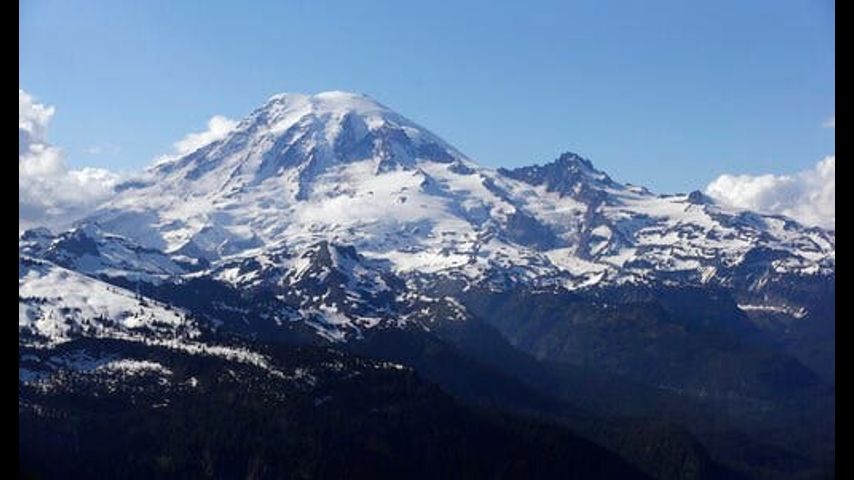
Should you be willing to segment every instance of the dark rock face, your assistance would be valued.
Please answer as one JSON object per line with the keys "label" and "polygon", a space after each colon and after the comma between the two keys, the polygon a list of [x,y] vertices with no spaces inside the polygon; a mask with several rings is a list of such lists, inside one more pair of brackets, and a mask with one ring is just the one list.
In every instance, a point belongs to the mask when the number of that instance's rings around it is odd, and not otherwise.
{"label": "dark rock face", "polygon": [[530,246],[542,250],[553,248],[561,243],[548,226],[543,225],[530,215],[517,209],[509,218],[503,233],[511,240],[522,245]]}
{"label": "dark rock face", "polygon": [[88,254],[94,256],[99,256],[98,244],[83,230],[77,230],[68,235],[61,236],[56,244],[53,245],[52,251],[57,253],[62,251],[61,255],[68,256],[82,256]]}
{"label": "dark rock face", "polygon": [[687,200],[690,203],[697,205],[711,204],[714,203],[712,199],[703,193],[698,190],[694,190],[688,195]]}
{"label": "dark rock face", "polygon": [[608,186],[613,185],[613,181],[605,174],[595,169],[590,161],[573,153],[564,153],[556,160],[542,166],[538,165],[518,168],[510,170],[506,169],[499,169],[499,174],[534,185],[545,185],[548,191],[556,192],[563,196],[569,196],[585,201],[592,200],[596,193],[589,187],[596,186]]}

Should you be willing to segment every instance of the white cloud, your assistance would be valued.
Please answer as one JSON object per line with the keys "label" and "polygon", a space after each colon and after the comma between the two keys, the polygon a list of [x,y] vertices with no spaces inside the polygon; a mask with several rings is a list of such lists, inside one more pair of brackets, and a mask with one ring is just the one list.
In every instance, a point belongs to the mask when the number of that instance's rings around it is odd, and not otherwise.
{"label": "white cloud", "polygon": [[805,224],[821,226],[827,228],[835,228],[835,155],[831,155],[818,162],[814,168],[791,175],[721,175],[707,186],[706,191],[708,195],[724,204],[765,213],[782,214],[793,218]]}
{"label": "white cloud", "polygon": [[119,176],[107,170],[95,168],[69,169],[65,163],[61,149],[47,143],[47,127],[56,110],[52,106],[41,105],[28,93],[19,89],[19,229],[40,226],[62,228],[84,215],[99,203],[112,195]]}
{"label": "white cloud", "polygon": [[228,133],[234,129],[238,122],[220,115],[216,115],[208,121],[208,130],[201,132],[189,134],[174,144],[177,153],[183,155],[191,152],[207,144],[225,137]]}
{"label": "white cloud", "polygon": [[160,156],[155,160],[154,164],[157,165],[168,161],[173,160],[190,153],[201,147],[223,138],[235,128],[238,122],[221,115],[215,115],[207,122],[207,130],[200,132],[189,133],[183,138],[173,144],[174,149],[174,153]]}
{"label": "white cloud", "polygon": [[835,129],[835,115],[834,115],[824,122],[822,125],[825,128]]}
{"label": "white cloud", "polygon": [[44,142],[46,134],[46,127],[56,110],[51,106],[47,106],[35,103],[33,97],[21,89],[19,89],[19,131],[22,135],[26,135],[30,142]]}

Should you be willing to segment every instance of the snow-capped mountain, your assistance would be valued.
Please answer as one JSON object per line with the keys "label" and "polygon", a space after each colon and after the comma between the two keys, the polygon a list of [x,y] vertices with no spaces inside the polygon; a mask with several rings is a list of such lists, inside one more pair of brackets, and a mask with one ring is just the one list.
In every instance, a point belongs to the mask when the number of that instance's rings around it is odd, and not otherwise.
{"label": "snow-capped mountain", "polygon": [[[472,316],[447,289],[448,282],[464,290],[476,287],[498,292],[518,286],[594,293],[622,286],[725,288],[753,317],[805,318],[815,306],[812,296],[814,280],[834,283],[835,232],[799,224],[787,218],[734,210],[718,205],[701,193],[658,195],[644,188],[616,182],[581,156],[567,152],[551,163],[507,170],[484,168],[430,132],[367,96],[341,92],[327,92],[315,95],[282,94],[273,96],[225,137],[184,156],[156,163],[141,176],[120,186],[118,194],[71,230],[54,235],[44,230],[25,231],[18,240],[22,256],[131,289],[141,283],[158,287],[162,297],[176,303],[205,289],[220,291],[199,314],[213,325],[242,324],[244,329],[273,328],[303,324],[327,341],[360,338],[373,327],[412,326],[429,330],[438,319],[466,319]],[[22,276],[21,289],[29,288],[31,276]],[[203,304],[200,296],[191,308]]]}
{"label": "snow-capped mountain", "polygon": [[641,187],[619,184],[577,154],[565,154],[547,165],[495,171],[480,166],[430,132],[366,96],[340,92],[327,92],[315,95],[278,94],[238,124],[230,134],[183,157],[153,165],[144,176],[122,186],[120,194],[83,222],[179,258],[216,262],[253,257],[285,246],[294,250],[323,241],[354,247],[362,256],[387,261],[390,269],[401,274],[438,274],[478,280],[496,275],[527,282],[556,283],[572,289],[602,284],[658,282],[731,283],[739,268],[764,251],[768,274],[828,275],[834,271],[834,232],[805,227],[784,217],[737,211],[716,205],[702,194],[657,195]]}

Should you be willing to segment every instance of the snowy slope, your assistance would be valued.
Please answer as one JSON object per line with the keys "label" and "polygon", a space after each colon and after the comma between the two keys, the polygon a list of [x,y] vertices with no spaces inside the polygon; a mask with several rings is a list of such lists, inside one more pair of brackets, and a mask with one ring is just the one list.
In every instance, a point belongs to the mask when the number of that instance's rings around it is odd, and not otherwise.
{"label": "snowy slope", "polygon": [[[192,355],[212,356],[258,368],[273,376],[285,379],[289,376],[271,364],[267,356],[241,346],[213,343],[202,339],[202,325],[191,319],[187,312],[109,284],[60,267],[47,261],[21,256],[19,262],[19,346],[26,349],[52,351],[63,344],[80,338],[115,339],[175,350]],[[30,360],[31,365],[20,370],[20,379],[25,382],[38,381],[57,366],[48,364],[59,362],[77,371],[96,370],[101,373],[119,370],[123,375],[132,370],[157,368],[156,365],[143,364],[117,354],[104,359],[93,359],[85,355],[68,358],[64,356],[51,357],[46,361],[42,358],[21,357],[22,361]]]}
{"label": "snowy slope", "polygon": [[43,260],[22,256],[19,261],[19,332],[25,337],[48,343],[60,343],[78,336],[120,336],[162,338],[174,338],[180,335],[191,337],[196,333],[196,329],[186,318],[186,314],[161,303],[142,297],[131,292],[94,279]]}

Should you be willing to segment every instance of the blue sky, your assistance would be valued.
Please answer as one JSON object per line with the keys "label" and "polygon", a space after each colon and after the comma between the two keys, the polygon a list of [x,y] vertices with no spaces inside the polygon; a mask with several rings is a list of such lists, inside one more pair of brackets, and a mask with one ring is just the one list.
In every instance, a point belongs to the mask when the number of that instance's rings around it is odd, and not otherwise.
{"label": "blue sky", "polygon": [[583,154],[617,180],[643,184],[663,193],[702,188],[723,173],[780,174],[807,170],[835,150],[835,130],[821,125],[835,114],[835,5],[827,0],[685,2],[681,1],[494,2],[304,1],[148,1],[144,2],[29,0],[21,3],[19,86],[57,110],[50,123],[49,142],[62,148],[69,167],[94,166],[127,171],[141,168],[189,132],[202,130],[214,114],[240,119],[273,93],[339,89],[366,93],[438,134],[481,163],[495,167],[547,162],[566,149]]}

